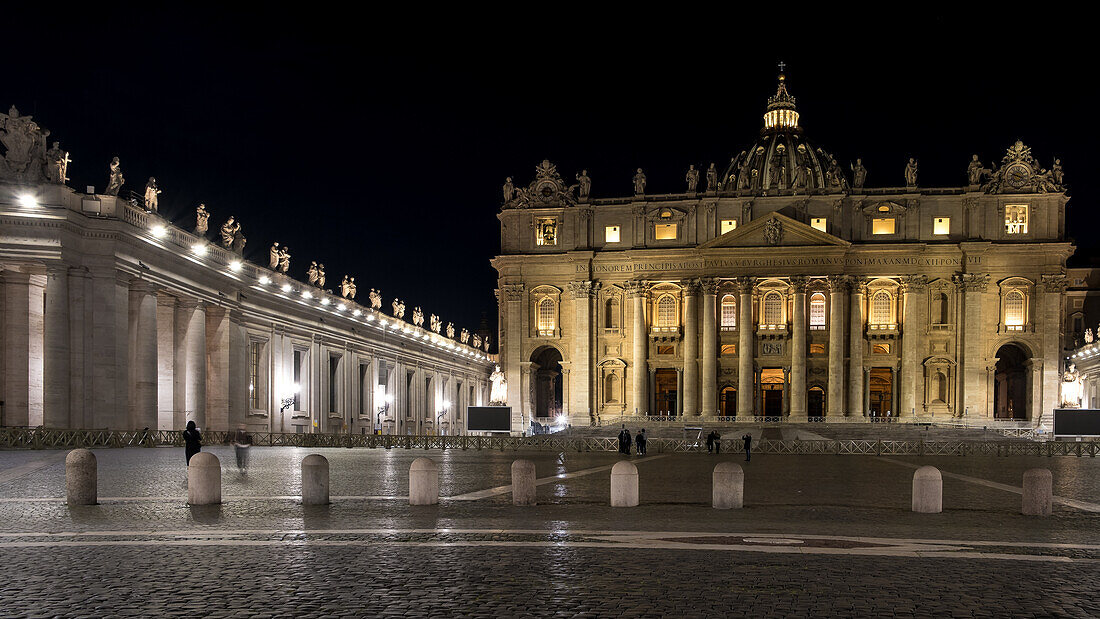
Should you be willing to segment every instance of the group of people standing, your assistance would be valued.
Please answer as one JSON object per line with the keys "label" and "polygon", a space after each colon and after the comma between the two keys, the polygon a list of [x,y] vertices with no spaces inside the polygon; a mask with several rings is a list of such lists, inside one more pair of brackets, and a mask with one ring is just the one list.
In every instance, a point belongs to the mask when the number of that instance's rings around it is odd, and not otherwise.
{"label": "group of people standing", "polygon": [[[247,472],[249,451],[252,444],[252,438],[245,425],[241,423],[237,430],[228,437],[235,449],[236,461],[239,472],[243,475]],[[192,457],[201,451],[202,445],[202,436],[193,420],[188,422],[187,426],[183,434],[185,445],[185,452],[186,464],[189,464]]]}
{"label": "group of people standing", "polygon": [[619,448],[619,452],[628,456],[631,452],[632,441],[636,448],[637,455],[646,455],[646,450],[647,438],[645,428],[641,429],[632,439],[630,431],[623,426],[618,436]]}
{"label": "group of people standing", "polygon": [[[721,444],[721,436],[716,430],[712,430],[706,437],[706,444],[708,453],[720,454]],[[751,447],[752,435],[746,432],[741,438],[744,444],[745,460],[750,462],[751,458]]]}

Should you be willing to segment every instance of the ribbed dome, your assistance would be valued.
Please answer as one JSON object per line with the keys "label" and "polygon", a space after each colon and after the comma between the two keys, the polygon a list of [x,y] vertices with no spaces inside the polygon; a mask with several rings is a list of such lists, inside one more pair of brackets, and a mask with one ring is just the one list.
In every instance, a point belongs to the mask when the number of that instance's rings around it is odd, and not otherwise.
{"label": "ribbed dome", "polygon": [[802,136],[802,130],[798,125],[799,116],[795,106],[795,98],[787,92],[785,78],[781,73],[776,95],[770,98],[764,118],[764,127],[758,140],[750,149],[733,158],[723,177],[723,190],[744,192],[756,195],[773,195],[799,193],[831,193],[844,191],[847,183],[834,157],[820,148],[816,148]]}

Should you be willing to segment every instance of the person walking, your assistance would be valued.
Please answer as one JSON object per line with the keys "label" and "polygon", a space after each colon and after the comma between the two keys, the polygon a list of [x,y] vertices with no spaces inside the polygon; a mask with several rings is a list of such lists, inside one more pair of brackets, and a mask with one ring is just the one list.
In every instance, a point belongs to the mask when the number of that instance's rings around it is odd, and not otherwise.
{"label": "person walking", "polygon": [[752,434],[746,433],[742,438],[744,445],[745,455],[746,453],[745,461],[751,461],[751,448]]}
{"label": "person walking", "polygon": [[193,420],[188,422],[186,429],[183,433],[183,438],[185,442],[185,453],[187,465],[192,457],[201,451],[202,441],[202,437]]}
{"label": "person walking", "polygon": [[252,442],[252,437],[248,432],[245,424],[240,424],[236,432],[234,433],[232,441],[235,449],[236,461],[239,472],[243,475],[247,473],[249,452]]}
{"label": "person walking", "polygon": [[636,451],[638,455],[642,456],[646,455],[646,447],[647,439],[644,428],[635,436]]}

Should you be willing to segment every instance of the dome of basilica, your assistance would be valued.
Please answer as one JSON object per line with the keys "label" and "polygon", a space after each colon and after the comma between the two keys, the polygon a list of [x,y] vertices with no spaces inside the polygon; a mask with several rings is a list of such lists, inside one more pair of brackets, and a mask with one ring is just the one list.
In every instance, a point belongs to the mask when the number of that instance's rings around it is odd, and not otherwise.
{"label": "dome of basilica", "polygon": [[834,157],[806,140],[798,123],[799,118],[795,98],[788,93],[784,75],[780,74],[776,95],[769,98],[759,139],[747,150],[732,159],[722,178],[721,190],[756,195],[826,194],[844,192],[848,184]]}

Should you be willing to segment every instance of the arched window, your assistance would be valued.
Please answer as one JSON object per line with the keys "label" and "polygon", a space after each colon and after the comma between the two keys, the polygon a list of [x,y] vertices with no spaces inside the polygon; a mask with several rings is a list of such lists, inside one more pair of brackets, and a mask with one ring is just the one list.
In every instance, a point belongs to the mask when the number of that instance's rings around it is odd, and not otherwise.
{"label": "arched window", "polygon": [[556,317],[555,304],[553,300],[549,298],[545,298],[538,303],[538,329],[542,335],[545,332],[553,332],[556,327]]}
{"label": "arched window", "polygon": [[811,329],[816,328],[824,328],[826,323],[825,312],[825,298],[824,294],[818,292],[811,295],[810,300],[810,325]]}
{"label": "arched window", "polygon": [[892,324],[892,298],[889,292],[881,290],[872,295],[871,320],[872,324]]}
{"label": "arched window", "polygon": [[609,329],[617,329],[620,325],[620,320],[619,316],[620,312],[620,304],[618,295],[613,295],[608,298],[605,304],[605,326]]}
{"label": "arched window", "polygon": [[1014,290],[1005,295],[1005,325],[1012,328],[1022,329],[1025,323],[1026,314],[1025,309],[1025,299],[1023,293],[1018,290]]}
{"label": "arched window", "polygon": [[677,300],[671,295],[665,295],[659,299],[657,306],[657,322],[659,327],[677,327]]}
{"label": "arched window", "polygon": [[721,305],[721,326],[723,330],[731,330],[736,328],[737,322],[737,301],[733,295],[726,295],[722,298]]}
{"label": "arched window", "polygon": [[767,325],[777,325],[782,323],[782,296],[777,292],[769,292],[764,296],[763,305],[763,323]]}

